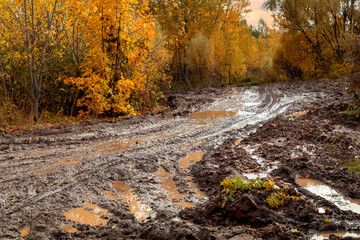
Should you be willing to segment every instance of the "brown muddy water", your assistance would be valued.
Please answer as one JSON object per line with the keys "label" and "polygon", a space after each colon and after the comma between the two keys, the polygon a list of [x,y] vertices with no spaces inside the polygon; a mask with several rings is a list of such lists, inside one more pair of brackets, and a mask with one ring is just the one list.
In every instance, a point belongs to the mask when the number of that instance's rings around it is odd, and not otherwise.
{"label": "brown muddy water", "polygon": [[107,225],[108,220],[101,218],[101,216],[106,215],[110,215],[106,210],[94,204],[88,203],[90,202],[85,202],[83,207],[77,208],[72,210],[68,212],[65,212],[64,215],[67,220],[78,222],[82,224],[86,224],[92,226]]}
{"label": "brown muddy water", "polygon": [[26,227],[26,228],[20,230],[20,232],[21,236],[26,237],[24,236],[28,236],[30,231],[30,227]]}
{"label": "brown muddy water", "polygon": [[197,162],[201,161],[205,153],[203,152],[196,152],[198,153],[190,152],[192,153],[188,153],[186,157],[180,159],[179,162],[179,166],[183,169],[185,170],[186,169],[189,167],[192,161]]}
{"label": "brown muddy water", "polygon": [[175,184],[173,180],[172,179],[173,175],[166,171],[164,168],[160,167],[156,174],[160,180],[161,182],[161,188],[163,189],[161,192],[166,194],[169,201],[173,201],[174,199],[183,198],[188,198],[188,195],[181,194],[179,193]]}
{"label": "brown muddy water", "polygon": [[204,111],[202,112],[196,112],[192,114],[189,118],[192,119],[200,120],[203,119],[215,118],[226,117],[234,117],[238,114],[236,112],[228,111]]}
{"label": "brown muddy water", "polygon": [[115,201],[120,204],[124,204],[129,206],[130,212],[130,213],[134,215],[139,222],[143,221],[148,217],[149,217],[152,212],[152,210],[148,205],[141,203],[138,196],[137,195],[133,193],[132,189],[126,185],[123,181],[117,181],[112,184],[113,188],[117,192],[107,191],[102,192],[107,195],[108,198]]}

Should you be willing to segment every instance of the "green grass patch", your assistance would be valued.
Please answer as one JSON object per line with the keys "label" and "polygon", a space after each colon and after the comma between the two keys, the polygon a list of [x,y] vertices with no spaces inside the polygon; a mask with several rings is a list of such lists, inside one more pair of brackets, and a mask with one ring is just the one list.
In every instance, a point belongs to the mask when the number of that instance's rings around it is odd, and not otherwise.
{"label": "green grass patch", "polygon": [[360,159],[356,158],[348,160],[343,160],[340,162],[340,166],[342,167],[346,167],[348,172],[352,174],[360,174]]}
{"label": "green grass patch", "polygon": [[351,120],[356,120],[354,121],[360,122],[360,102],[358,100],[354,99],[348,106],[348,107],[345,113]]}

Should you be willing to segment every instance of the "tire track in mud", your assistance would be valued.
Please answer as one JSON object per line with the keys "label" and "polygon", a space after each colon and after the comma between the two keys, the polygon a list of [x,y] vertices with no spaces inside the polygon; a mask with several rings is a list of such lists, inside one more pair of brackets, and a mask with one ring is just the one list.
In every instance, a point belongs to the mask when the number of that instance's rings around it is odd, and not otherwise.
{"label": "tire track in mud", "polygon": [[[109,172],[126,167],[126,162],[140,164],[143,159],[156,159],[154,169],[165,165],[169,172],[175,174],[173,180],[176,186],[183,184],[184,177],[192,177],[190,174],[177,166],[179,158],[195,148],[199,150],[202,146],[194,147],[203,140],[208,140],[204,145],[215,147],[221,144],[229,135],[226,131],[243,129],[247,125],[254,126],[237,134],[241,137],[245,137],[251,130],[256,129],[255,125],[286,112],[290,107],[310,100],[311,94],[307,96],[281,93],[277,92],[271,87],[262,87],[243,89],[239,92],[235,90],[228,96],[216,101],[208,107],[203,107],[202,110],[216,110],[237,111],[238,116],[231,118],[227,118],[211,124],[205,124],[204,128],[193,131],[191,124],[195,121],[182,117],[178,117],[174,119],[166,119],[154,124],[150,123],[141,124],[141,126],[129,126],[124,129],[120,127],[96,130],[95,132],[83,133],[77,135],[63,136],[52,138],[48,137],[34,138],[34,145],[22,144],[20,137],[12,142],[19,145],[29,153],[43,143],[48,144],[48,148],[52,148],[55,154],[48,155],[32,158],[25,154],[18,156],[18,152],[8,154],[14,156],[18,163],[11,165],[14,158],[0,160],[3,165],[5,161],[11,164],[1,170],[2,174],[13,169],[19,172],[18,168],[39,168],[38,163],[43,168],[48,163],[53,164],[56,158],[70,157],[79,154],[83,154],[82,164],[69,168],[62,168],[58,171],[36,175],[30,173],[21,175],[21,180],[26,183],[40,181],[44,184],[50,184],[55,187],[49,191],[45,188],[34,196],[23,196],[23,201],[2,205],[1,215],[9,217],[27,206],[37,210],[37,203],[69,189],[80,184],[82,188],[89,189],[93,187],[89,181],[96,175],[98,181],[109,182],[107,177],[100,174],[107,171]],[[94,146],[98,138],[100,143],[121,138],[124,142],[139,138],[147,138],[146,141],[131,145],[118,153],[100,154]],[[154,180],[154,183],[147,184],[150,190],[160,189],[159,179],[153,171],[137,173],[135,169],[127,168],[135,180],[141,177]],[[151,206],[155,212],[164,204],[177,205],[166,200],[155,202],[150,199],[145,199],[138,194],[142,202]],[[15,183],[20,180],[18,176],[10,176],[3,174],[4,178],[0,182],[4,184]],[[178,135],[159,138],[156,134],[179,131]],[[188,202],[195,204],[204,200],[196,200],[187,190]],[[126,183],[138,193],[139,188],[133,179]],[[25,161],[33,160],[37,162],[25,166],[21,165]],[[65,146],[53,146],[60,143],[65,143]],[[64,154],[56,154],[64,150]],[[49,176],[53,180],[49,183]],[[69,174],[74,172],[70,179]],[[72,151],[75,147],[80,149]],[[238,106],[239,102],[243,105]]]}

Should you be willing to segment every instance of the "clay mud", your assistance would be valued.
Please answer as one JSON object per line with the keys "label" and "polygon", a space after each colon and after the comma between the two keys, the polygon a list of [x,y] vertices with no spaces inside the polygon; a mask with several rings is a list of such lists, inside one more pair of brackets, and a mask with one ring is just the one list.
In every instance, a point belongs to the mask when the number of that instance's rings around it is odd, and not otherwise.
{"label": "clay mud", "polygon": [[[348,122],[341,113],[350,99],[345,90],[349,84],[345,81],[336,81],[332,84],[320,81],[279,83],[267,86],[173,91],[165,94],[166,110],[144,116],[135,116],[113,122],[88,122],[16,135],[4,134],[0,137],[0,216],[0,239],[250,239],[309,239],[317,234],[328,233],[357,233],[360,229],[360,213],[340,206],[327,197],[296,182],[297,179],[311,179],[319,181],[337,191],[345,200],[356,205],[360,196],[359,175],[350,172],[346,161],[359,158],[360,146],[359,126]],[[268,206],[261,191],[249,191],[235,197],[233,203],[227,202],[222,209],[223,200],[221,183],[223,179],[236,177],[261,178],[275,182],[279,189],[299,200],[285,201],[283,205],[273,209]]]}

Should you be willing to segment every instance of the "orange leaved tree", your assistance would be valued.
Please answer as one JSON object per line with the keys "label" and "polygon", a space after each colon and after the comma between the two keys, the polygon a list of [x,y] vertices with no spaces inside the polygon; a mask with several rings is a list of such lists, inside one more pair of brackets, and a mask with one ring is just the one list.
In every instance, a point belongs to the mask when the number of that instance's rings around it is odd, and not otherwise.
{"label": "orange leaved tree", "polygon": [[77,106],[81,108],[80,112],[80,116],[93,115],[107,115],[118,116],[132,114],[136,111],[137,101],[141,101],[141,97],[137,93],[146,88],[147,74],[145,67],[148,62],[147,57],[151,48],[151,40],[155,38],[154,29],[155,25],[149,11],[147,1],[127,0],[91,0],[78,3],[76,0],[72,9],[80,13],[75,27],[82,33],[87,46],[87,52],[85,57],[81,64],[81,77],[72,77],[63,79],[65,83],[74,85],[82,91],[82,96],[78,101]]}

